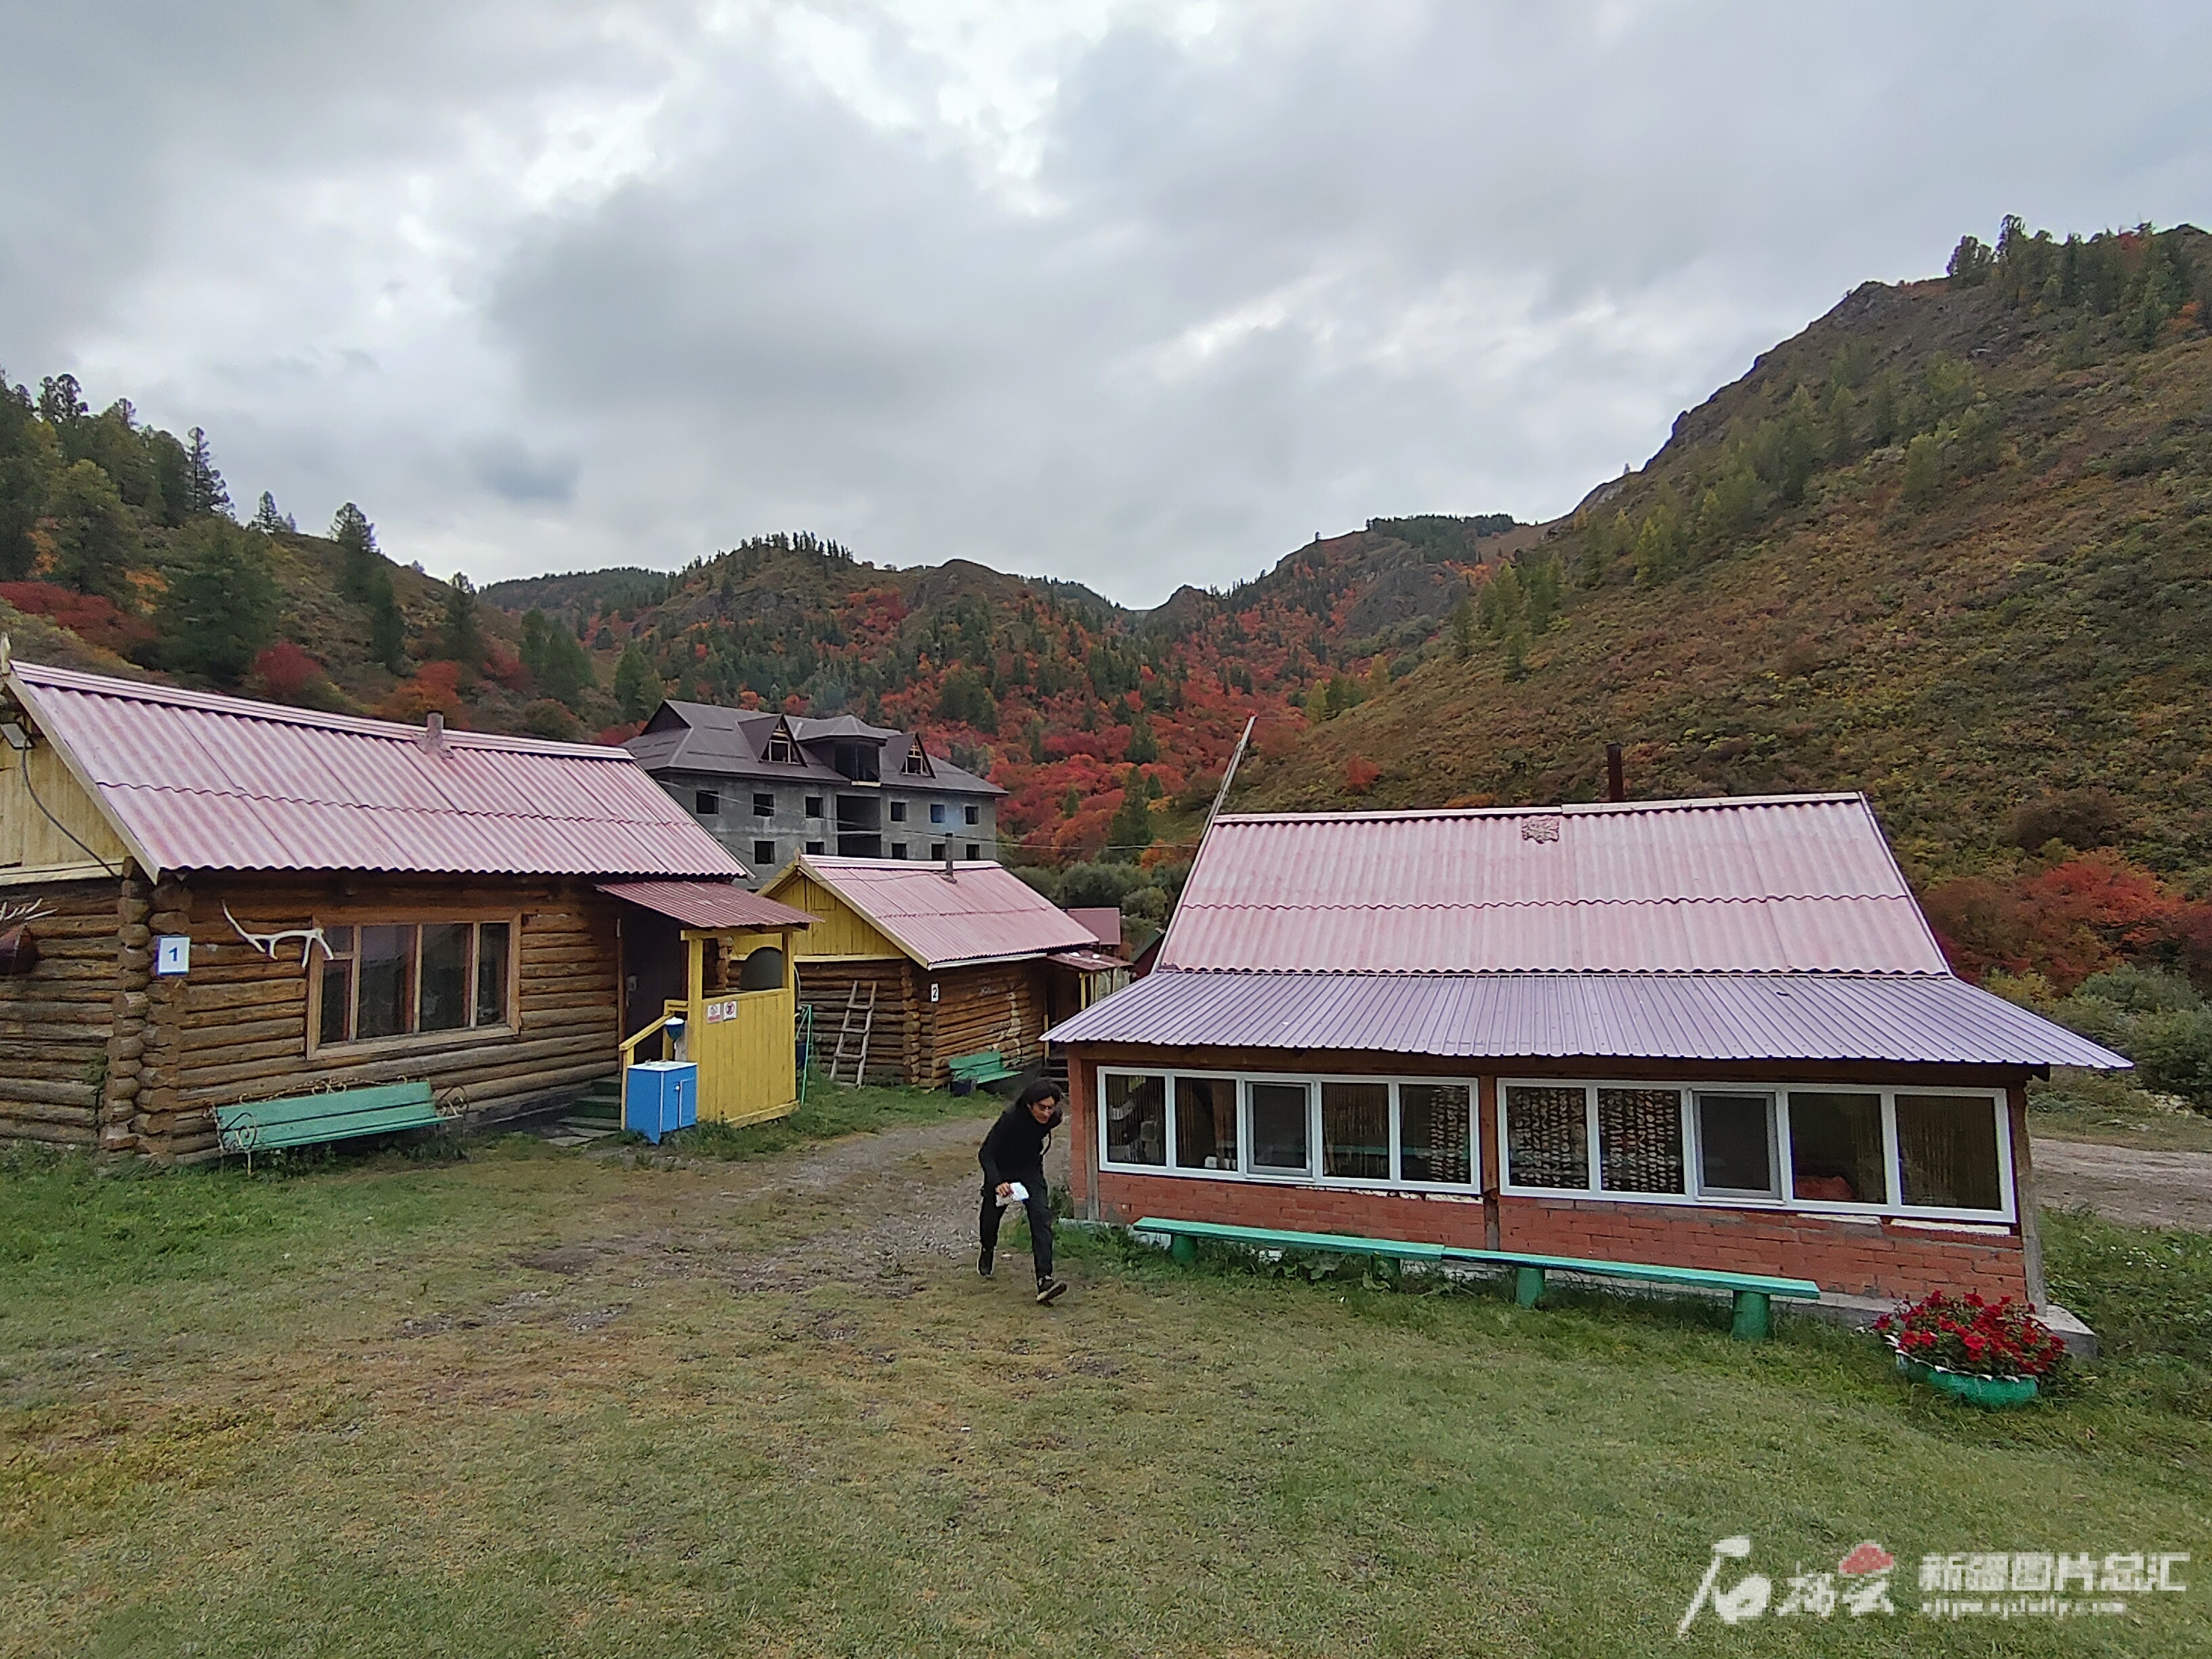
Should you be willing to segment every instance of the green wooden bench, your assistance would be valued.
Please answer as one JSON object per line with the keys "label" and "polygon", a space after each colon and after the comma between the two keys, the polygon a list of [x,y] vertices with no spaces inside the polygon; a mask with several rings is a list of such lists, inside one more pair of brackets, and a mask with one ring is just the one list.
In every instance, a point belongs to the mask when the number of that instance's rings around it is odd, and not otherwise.
{"label": "green wooden bench", "polygon": [[992,1050],[956,1057],[948,1063],[951,1081],[976,1086],[1020,1076],[1019,1069],[1007,1065],[1000,1051]]}
{"label": "green wooden bench", "polygon": [[1147,1217],[1133,1224],[1133,1231],[1168,1236],[1175,1259],[1187,1262],[1195,1259],[1195,1240],[1205,1239],[1261,1249],[1316,1250],[1407,1260],[1479,1264],[1510,1267],[1515,1271],[1516,1302],[1522,1307],[1534,1308],[1544,1295],[1547,1271],[1638,1281],[1686,1289],[1708,1289],[1728,1292],[1733,1299],[1733,1334],[1746,1340],[1758,1340],[1771,1333],[1772,1299],[1819,1302],[1821,1291],[1813,1281],[1783,1277],[1442,1245],[1340,1235],[1264,1229]]}
{"label": "green wooden bench", "polygon": [[443,1121],[432,1102],[432,1088],[426,1080],[338,1090],[216,1108],[220,1147],[225,1152],[252,1153],[437,1126]]}

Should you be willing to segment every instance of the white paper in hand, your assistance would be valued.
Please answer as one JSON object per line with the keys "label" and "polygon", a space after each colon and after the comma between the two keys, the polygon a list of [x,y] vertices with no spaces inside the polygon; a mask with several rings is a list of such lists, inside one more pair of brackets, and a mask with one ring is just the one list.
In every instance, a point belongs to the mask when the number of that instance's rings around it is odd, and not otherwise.
{"label": "white paper in hand", "polygon": [[1014,1204],[1025,1203],[1029,1195],[1025,1184],[1017,1182],[1009,1183],[1007,1192],[1000,1198],[999,1201],[1001,1206]]}

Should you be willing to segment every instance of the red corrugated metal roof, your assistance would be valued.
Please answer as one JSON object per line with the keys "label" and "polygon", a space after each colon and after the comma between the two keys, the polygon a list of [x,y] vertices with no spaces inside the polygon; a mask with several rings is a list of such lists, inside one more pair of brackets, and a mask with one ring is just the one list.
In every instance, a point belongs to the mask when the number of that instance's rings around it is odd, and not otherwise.
{"label": "red corrugated metal roof", "polygon": [[1161,969],[1420,974],[1519,971],[1945,973],[1946,965],[1863,796],[1832,795],[1453,811],[1221,817],[1207,834],[1160,954]]}
{"label": "red corrugated metal roof", "polygon": [[1427,976],[1173,971],[1164,968],[1100,1001],[1046,1034],[1052,1042],[1410,1054],[1466,1059],[1571,1058],[1837,1061],[1855,1060],[2125,1068],[2126,1059],[1948,975],[1460,974]]}
{"label": "red corrugated metal roof", "polygon": [[804,912],[732,884],[708,880],[601,884],[599,890],[700,929],[808,927],[814,920]]}
{"label": "red corrugated metal roof", "polygon": [[316,713],[16,662],[9,682],[47,740],[54,742],[143,860],[154,869],[369,870],[420,872],[744,878],[744,871],[621,750],[447,731],[432,750],[421,727]]}
{"label": "red corrugated metal roof", "polygon": [[960,861],[953,866],[957,880],[945,880],[943,864],[807,855],[793,867],[808,872],[921,963],[934,969],[975,962],[1038,956],[1062,950],[1095,948],[1096,935],[1003,866],[989,861]]}

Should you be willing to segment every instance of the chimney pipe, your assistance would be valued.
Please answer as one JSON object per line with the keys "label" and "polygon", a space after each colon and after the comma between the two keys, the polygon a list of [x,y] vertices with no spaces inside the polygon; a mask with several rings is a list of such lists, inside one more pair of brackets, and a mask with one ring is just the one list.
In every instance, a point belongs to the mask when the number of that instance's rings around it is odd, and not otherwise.
{"label": "chimney pipe", "polygon": [[947,838],[944,843],[944,859],[943,877],[946,881],[957,884],[957,875],[955,867],[952,841],[950,836],[950,827],[948,826]]}
{"label": "chimney pipe", "polygon": [[444,721],[441,713],[433,709],[427,714],[425,728],[422,741],[424,748],[432,753],[441,750],[444,731]]}
{"label": "chimney pipe", "polygon": [[1622,746],[1618,742],[1607,744],[1606,756],[1607,780],[1607,801],[1616,803],[1625,802],[1626,797]]}

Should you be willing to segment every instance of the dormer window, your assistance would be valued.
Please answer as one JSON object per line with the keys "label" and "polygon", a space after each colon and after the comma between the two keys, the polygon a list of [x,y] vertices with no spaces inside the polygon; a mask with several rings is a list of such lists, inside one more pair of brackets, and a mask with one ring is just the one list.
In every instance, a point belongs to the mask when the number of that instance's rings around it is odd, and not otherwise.
{"label": "dormer window", "polygon": [[902,772],[908,775],[927,776],[933,775],[925,750],[918,739],[911,743],[902,765]]}
{"label": "dormer window", "polygon": [[767,758],[770,763],[803,764],[805,758],[786,721],[780,718],[767,745]]}

